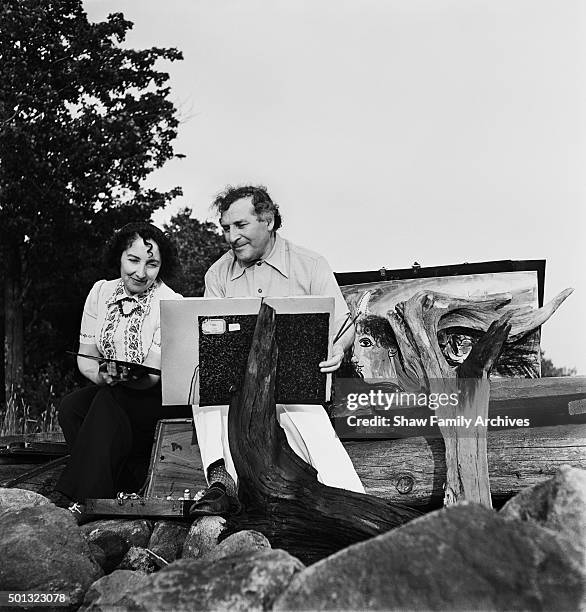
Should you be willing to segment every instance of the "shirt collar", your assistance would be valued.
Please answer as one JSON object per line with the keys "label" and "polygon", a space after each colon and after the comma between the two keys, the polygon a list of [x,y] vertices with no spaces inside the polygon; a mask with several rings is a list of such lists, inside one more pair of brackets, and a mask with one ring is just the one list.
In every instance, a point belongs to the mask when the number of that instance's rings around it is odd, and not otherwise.
{"label": "shirt collar", "polygon": [[143,304],[147,302],[149,297],[154,291],[159,282],[157,279],[149,289],[149,290],[137,296],[135,295],[128,295],[125,290],[123,281],[120,279],[111,297],[106,302],[107,306],[127,300],[134,301]]}
{"label": "shirt collar", "polygon": [[[278,233],[275,233],[275,242],[271,251],[267,257],[261,260],[275,269],[286,278],[288,278],[286,259],[286,245],[285,240],[280,237]],[[247,269],[257,264],[257,262],[244,266],[234,257],[232,268],[231,280],[233,281],[243,275]]]}

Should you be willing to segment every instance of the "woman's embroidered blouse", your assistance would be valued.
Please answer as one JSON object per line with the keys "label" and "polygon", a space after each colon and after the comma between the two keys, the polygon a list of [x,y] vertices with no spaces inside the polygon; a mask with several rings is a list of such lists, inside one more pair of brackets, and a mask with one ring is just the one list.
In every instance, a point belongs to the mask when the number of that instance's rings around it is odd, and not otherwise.
{"label": "woman's embroidered blouse", "polygon": [[178,299],[183,297],[171,289],[161,281],[157,281],[145,293],[135,296],[127,295],[121,279],[108,281],[104,280],[97,281],[92,288],[85,302],[80,331],[80,344],[95,344],[101,354],[106,357],[136,363],[143,363],[150,351],[149,365],[160,367],[161,338],[160,331],[160,299]]}

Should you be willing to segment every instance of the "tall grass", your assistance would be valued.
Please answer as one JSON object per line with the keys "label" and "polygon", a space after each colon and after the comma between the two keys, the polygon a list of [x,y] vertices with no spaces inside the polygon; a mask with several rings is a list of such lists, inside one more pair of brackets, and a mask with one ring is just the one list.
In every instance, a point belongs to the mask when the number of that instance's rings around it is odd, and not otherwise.
{"label": "tall grass", "polygon": [[31,415],[30,406],[19,393],[13,391],[10,396],[6,404],[4,411],[0,413],[0,437],[5,436],[26,436],[30,434],[49,433],[60,433],[61,431],[57,419],[57,413],[51,386],[51,391],[44,410],[35,419]]}

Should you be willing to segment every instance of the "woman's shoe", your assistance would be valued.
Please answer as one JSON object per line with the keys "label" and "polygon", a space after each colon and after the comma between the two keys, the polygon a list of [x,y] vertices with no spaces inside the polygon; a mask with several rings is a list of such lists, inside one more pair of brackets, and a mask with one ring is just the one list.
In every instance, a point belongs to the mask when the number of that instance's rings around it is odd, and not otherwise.
{"label": "woman's shoe", "polygon": [[78,526],[80,526],[92,520],[92,516],[85,512],[85,507],[82,503],[74,502],[67,508],[74,518]]}

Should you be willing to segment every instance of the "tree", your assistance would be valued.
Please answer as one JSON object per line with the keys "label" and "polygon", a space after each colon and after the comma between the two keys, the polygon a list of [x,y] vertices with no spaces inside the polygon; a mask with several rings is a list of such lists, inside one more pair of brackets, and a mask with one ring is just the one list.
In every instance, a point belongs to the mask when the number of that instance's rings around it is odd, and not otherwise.
{"label": "tree", "polygon": [[132,220],[145,219],[180,192],[179,187],[166,192],[143,188],[144,177],[174,156],[172,144],[178,125],[175,108],[168,98],[168,74],[156,69],[157,60],[181,60],[181,53],[174,49],[131,50],[120,47],[133,24],[118,13],[110,15],[106,22],[90,23],[80,0],[3,0],[0,10],[0,236],[1,274],[4,286],[4,324],[5,388],[8,393],[22,382],[25,354],[25,322],[29,331],[48,322],[47,311],[54,310],[66,318],[88,287],[85,281],[99,266],[95,255],[114,228]]}
{"label": "tree", "polygon": [[558,377],[575,376],[577,373],[577,368],[555,367],[551,359],[545,357],[545,352],[541,349],[541,377]]}
{"label": "tree", "polygon": [[165,229],[177,245],[179,256],[182,266],[182,275],[176,287],[179,292],[186,296],[202,296],[204,291],[204,275],[207,270],[226,250],[226,244],[213,223],[200,221],[191,217],[192,211],[188,208],[183,208],[165,225]]}

